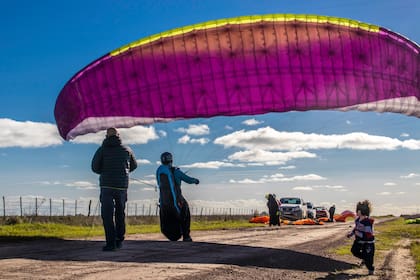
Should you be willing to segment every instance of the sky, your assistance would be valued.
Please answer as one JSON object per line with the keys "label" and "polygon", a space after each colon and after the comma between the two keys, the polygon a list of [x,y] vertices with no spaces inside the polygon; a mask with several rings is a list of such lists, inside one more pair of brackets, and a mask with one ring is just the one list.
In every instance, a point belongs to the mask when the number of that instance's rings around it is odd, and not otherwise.
{"label": "sky", "polygon": [[[0,12],[0,195],[6,198],[6,208],[12,212],[20,196],[33,202],[33,198],[61,200],[97,200],[99,195],[98,178],[90,169],[91,159],[104,138],[104,132],[78,137],[73,141],[64,141],[58,134],[53,112],[57,96],[64,85],[79,70],[108,52],[144,37],[175,28],[212,20],[248,15],[279,14],[312,14],[348,18],[384,27],[400,34],[415,42],[420,43],[419,21],[420,3],[416,0],[377,0],[365,1],[301,0],[175,1],[78,1],[25,1],[5,1]],[[358,201],[368,199],[373,203],[373,215],[420,213],[420,122],[417,118],[391,113],[319,111],[303,112],[273,113],[262,115],[187,120],[119,130],[123,141],[132,148],[139,164],[138,169],[132,173],[129,190],[129,203],[152,204],[157,202],[155,174],[161,152],[170,151],[174,156],[174,163],[189,175],[200,179],[199,186],[183,184],[183,193],[193,207],[236,208],[266,210],[264,194],[273,193],[279,196],[298,196],[317,205],[329,206],[335,204],[338,212],[354,208]]]}

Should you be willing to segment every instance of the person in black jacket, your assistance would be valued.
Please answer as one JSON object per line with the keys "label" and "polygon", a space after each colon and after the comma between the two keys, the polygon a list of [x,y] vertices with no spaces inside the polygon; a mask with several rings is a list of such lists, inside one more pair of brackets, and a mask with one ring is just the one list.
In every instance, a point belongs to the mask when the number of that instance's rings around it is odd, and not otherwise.
{"label": "person in black jacket", "polygon": [[199,180],[188,176],[178,168],[172,166],[173,159],[172,154],[168,152],[164,152],[161,156],[161,164],[156,172],[156,177],[159,188],[160,220],[161,231],[170,241],[177,241],[182,236],[184,241],[189,242],[193,241],[190,235],[190,219],[191,221],[189,206],[181,191],[181,182],[183,181],[189,184],[199,184]]}
{"label": "person in black jacket", "polygon": [[335,204],[333,204],[329,209],[329,220],[330,222],[334,222],[335,206]]}
{"label": "person in black jacket", "polygon": [[[134,155],[132,151],[129,147],[122,145],[118,132],[115,128],[109,128],[101,147],[98,148],[92,160],[92,171],[100,175],[99,179],[100,191],[101,212],[106,240],[106,244],[103,248],[103,251],[113,251],[118,248],[121,248],[125,233],[125,207],[127,199],[127,191],[129,179],[129,173],[137,168],[137,163]],[[115,224],[114,221],[114,211],[115,213]]]}
{"label": "person in black jacket", "polygon": [[276,199],[276,198],[275,194],[268,194],[266,195],[267,203],[267,208],[268,206],[270,220],[269,221],[269,226],[275,225],[280,226],[279,207],[279,205]]}

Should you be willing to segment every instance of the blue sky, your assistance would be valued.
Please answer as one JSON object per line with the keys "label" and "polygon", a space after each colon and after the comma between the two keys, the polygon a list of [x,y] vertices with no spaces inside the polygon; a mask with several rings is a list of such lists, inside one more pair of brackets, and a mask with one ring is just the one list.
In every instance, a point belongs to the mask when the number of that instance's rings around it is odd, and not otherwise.
{"label": "blue sky", "polygon": [[[77,138],[74,142],[65,142],[57,136],[53,112],[56,98],[64,84],[78,71],[91,62],[108,52],[143,37],[174,28],[220,18],[273,13],[315,14],[348,18],[381,26],[401,34],[416,42],[420,42],[420,32],[418,28],[419,2],[415,0],[329,1],[304,1],[246,1],[147,1],[9,1],[3,4],[0,13],[0,101],[0,195],[12,200],[20,196],[62,199],[98,199],[97,176],[90,171],[90,161],[104,134]],[[295,112],[254,116],[224,117],[175,122],[121,131],[123,141],[131,146],[141,166],[133,173],[129,193],[129,200],[147,203],[156,201],[157,195],[152,186],[159,156],[165,150],[173,152],[176,164],[192,176],[200,178],[201,184],[197,186],[183,185],[183,191],[192,204],[212,207],[265,208],[264,195],[269,191],[281,196],[298,195],[319,205],[337,204],[338,211],[353,209],[356,202],[366,198],[372,200],[376,214],[419,212],[420,206],[420,121],[416,118],[391,113],[379,114],[375,113],[310,111],[302,113]]]}

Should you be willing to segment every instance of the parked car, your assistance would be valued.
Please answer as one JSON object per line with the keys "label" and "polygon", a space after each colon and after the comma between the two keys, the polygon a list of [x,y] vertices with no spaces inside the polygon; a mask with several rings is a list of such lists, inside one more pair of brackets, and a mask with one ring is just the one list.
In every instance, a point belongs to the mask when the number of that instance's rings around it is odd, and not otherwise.
{"label": "parked car", "polygon": [[327,208],[322,206],[316,206],[318,207],[314,207],[316,211],[316,216],[317,220],[319,218],[324,218],[324,217],[329,219],[329,212]]}
{"label": "parked car", "polygon": [[303,199],[298,197],[284,197],[280,199],[280,204],[279,208],[280,216],[281,219],[292,220],[296,220],[303,219],[307,218],[307,206]]}
{"label": "parked car", "polygon": [[311,219],[315,219],[316,217],[316,210],[313,205],[312,202],[306,202],[307,210],[307,217]]}

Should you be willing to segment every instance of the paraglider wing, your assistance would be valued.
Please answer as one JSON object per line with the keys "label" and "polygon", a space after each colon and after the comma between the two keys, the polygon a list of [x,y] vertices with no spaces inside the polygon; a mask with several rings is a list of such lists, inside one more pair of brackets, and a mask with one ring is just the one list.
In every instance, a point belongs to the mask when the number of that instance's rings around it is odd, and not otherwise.
{"label": "paraglider wing", "polygon": [[70,79],[60,93],[56,102],[55,117],[61,136],[68,140],[80,135],[101,130],[111,126],[124,127],[200,117],[251,115],[275,112],[318,110],[328,109],[396,112],[419,117],[420,113],[419,101],[420,89],[419,75],[420,69],[419,46],[400,35],[380,27],[346,19],[306,15],[266,15],[242,17],[213,21],[172,30],[142,39],[107,54],[87,66]]}

